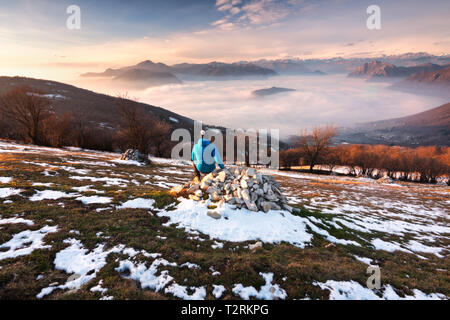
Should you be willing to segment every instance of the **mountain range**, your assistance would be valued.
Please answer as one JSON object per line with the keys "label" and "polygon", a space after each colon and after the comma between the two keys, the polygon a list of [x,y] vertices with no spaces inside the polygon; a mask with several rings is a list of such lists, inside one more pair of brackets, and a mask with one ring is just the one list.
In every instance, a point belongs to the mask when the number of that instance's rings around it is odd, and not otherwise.
{"label": "mountain range", "polygon": [[443,68],[441,68],[435,71],[430,71],[428,72],[424,71],[416,73],[412,75],[408,78],[405,80],[411,83],[421,83],[441,85],[450,85],[450,66],[446,66]]}
{"label": "mountain range", "polygon": [[275,70],[278,74],[306,74],[310,73],[343,74],[347,74],[353,71],[360,66],[366,63],[369,63],[374,60],[382,61],[389,64],[406,67],[416,66],[428,63],[440,65],[450,64],[450,54],[438,56],[422,52],[417,53],[408,53],[397,55],[388,55],[374,56],[366,58],[344,58],[340,57],[320,59],[303,59],[295,58],[285,59],[246,61],[240,63],[251,63]]}
{"label": "mountain range", "polygon": [[313,59],[276,59],[272,60],[262,59],[251,61],[242,61],[233,63],[213,62],[200,64],[186,63],[181,63],[169,66],[163,63],[146,60],[135,65],[115,69],[109,68],[102,72],[89,72],[81,75],[82,77],[101,78],[106,78],[131,84],[136,84],[146,86],[153,86],[195,80],[221,80],[276,76],[277,75],[320,75],[338,73],[352,73],[356,76],[364,76],[366,72],[373,72],[377,76],[390,75],[405,77],[417,72],[438,70],[440,66],[450,64],[450,55],[437,56],[424,53],[409,53],[400,55],[383,56],[371,58],[347,58]]}
{"label": "mountain range", "polygon": [[417,94],[435,96],[439,96],[444,98],[450,101],[450,66],[446,66],[436,71],[424,71],[415,73],[403,80],[393,84],[389,87],[392,89],[409,92]]}
{"label": "mountain range", "polygon": [[319,70],[311,70],[304,62],[296,60],[285,60],[281,59],[275,60],[267,60],[264,59],[250,62],[252,64],[265,68],[270,69],[281,75],[324,75],[325,73]]}
{"label": "mountain range", "polygon": [[[360,124],[353,128],[342,128],[337,142],[377,144],[416,146],[421,145],[450,145],[450,102],[441,106],[421,113],[406,117]],[[0,77],[0,95],[17,86],[30,86],[41,91],[51,100],[54,111],[59,114],[70,112],[78,119],[83,120],[98,127],[113,130],[117,128],[120,118],[118,111],[114,106],[118,104],[119,98],[97,93],[62,83],[53,81],[20,77]],[[142,106],[151,114],[171,124],[173,128],[185,128],[192,132],[193,120],[163,108],[147,104],[130,101],[130,107]],[[448,81],[449,68],[434,72],[432,77],[427,73],[411,76],[413,80],[426,79],[430,81]],[[206,126],[224,131],[224,127]],[[270,88],[269,92],[275,91]]]}
{"label": "mountain range", "polygon": [[[56,113],[61,114],[68,112],[72,113],[76,118],[104,128],[116,129],[120,119],[120,116],[116,107],[120,98],[97,93],[70,85],[53,81],[21,77],[0,77],[0,78],[0,94],[3,94],[15,87],[26,86],[37,89],[45,94],[45,96],[51,100],[53,109]],[[193,126],[193,120],[163,108],[129,100],[130,107],[143,106],[147,112],[170,124],[175,128],[184,128],[192,130]]]}
{"label": "mountain range", "polygon": [[355,128],[348,128],[342,129],[338,138],[338,142],[372,144],[400,145],[407,146],[432,145],[450,146],[450,102],[427,111],[409,116],[398,118],[360,124]]}
{"label": "mountain range", "polygon": [[392,64],[376,60],[374,60],[368,63],[365,63],[349,74],[349,77],[362,77],[370,79],[381,78],[394,78],[407,77],[417,73],[432,72],[437,71],[444,68],[444,66],[439,65],[431,63],[419,64],[421,65],[407,67],[403,66],[396,66]]}
{"label": "mountain range", "polygon": [[184,80],[219,79],[221,80],[226,79],[256,77],[264,77],[277,75],[276,71],[252,64],[231,63],[231,64],[217,62],[213,62],[204,64],[197,64],[183,63],[170,66],[162,63],[157,63],[147,60],[132,66],[128,66],[117,69],[108,68],[104,72],[96,73],[91,72],[80,75],[83,77],[110,78],[116,81],[130,82],[134,83],[139,82],[144,85],[153,86],[174,83],[180,83]]}

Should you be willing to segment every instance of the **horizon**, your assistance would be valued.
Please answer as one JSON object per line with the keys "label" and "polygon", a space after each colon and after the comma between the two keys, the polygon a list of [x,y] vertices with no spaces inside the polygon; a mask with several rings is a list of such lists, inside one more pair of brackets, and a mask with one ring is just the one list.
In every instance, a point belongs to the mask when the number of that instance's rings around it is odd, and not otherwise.
{"label": "horizon", "polygon": [[244,61],[290,59],[376,58],[383,56],[425,52],[437,56],[448,55],[450,51],[450,37],[446,12],[450,12],[450,3],[434,0],[424,4],[419,1],[378,1],[381,11],[382,22],[380,30],[369,30],[366,26],[367,8],[372,2],[351,0],[341,1],[275,0],[197,0],[188,2],[176,0],[130,1],[125,4],[118,1],[101,2],[94,4],[86,0],[80,0],[75,3],[80,9],[80,29],[69,29],[66,24],[71,14],[67,11],[72,2],[64,0],[57,3],[46,0],[36,1],[25,0],[15,1],[3,0],[0,16],[0,37],[3,49],[0,53],[0,69],[2,75],[18,75],[55,80],[72,79],[85,71],[96,71],[134,64],[148,59],[170,65],[178,63],[206,63],[214,61],[229,63]]}
{"label": "horizon", "polygon": [[[443,64],[450,59],[450,34],[446,13],[450,11],[450,4],[432,0],[425,4],[417,0],[379,1],[374,5],[371,1],[342,0],[336,1],[288,0],[168,0],[133,0],[123,4],[117,0],[95,3],[86,0],[53,2],[48,0],[0,0],[3,6],[0,15],[0,37],[3,49],[0,53],[0,75],[25,77],[57,81],[114,97],[128,91],[136,99],[212,125],[231,127],[266,127],[274,125],[286,134],[293,134],[298,126],[307,127],[332,122],[340,126],[350,126],[355,123],[406,116],[434,108],[448,101],[439,96],[418,95],[413,92],[392,92],[388,78],[385,84],[366,82],[362,79],[346,79],[345,75],[364,62],[411,56],[432,56],[432,59],[417,60],[410,57],[406,63],[421,64],[423,60]],[[306,69],[323,72],[326,76],[319,78],[286,77],[280,68],[277,77],[263,77],[261,81],[240,75],[232,81],[214,81],[205,77],[198,82],[173,73],[177,81],[138,88],[131,83],[115,81],[111,78],[88,78],[81,75],[132,66],[147,60],[172,66],[179,63],[202,64],[214,62],[229,63],[287,60],[304,62],[313,61]],[[284,87],[295,91],[257,100],[251,92],[268,87]],[[380,12],[379,24],[370,28],[371,7],[377,7]],[[341,60],[356,60],[357,63],[343,63],[341,67],[327,70],[327,63],[315,64],[314,61],[328,61],[338,66]],[[217,116],[219,110],[231,111]],[[447,57],[441,60],[433,57]],[[264,113],[255,112],[264,109]]]}

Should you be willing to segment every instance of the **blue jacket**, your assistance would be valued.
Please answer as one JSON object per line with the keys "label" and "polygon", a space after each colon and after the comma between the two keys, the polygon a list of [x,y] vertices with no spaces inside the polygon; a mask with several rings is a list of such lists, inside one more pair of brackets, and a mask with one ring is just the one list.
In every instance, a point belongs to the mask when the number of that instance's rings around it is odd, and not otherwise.
{"label": "blue jacket", "polygon": [[220,155],[215,145],[208,140],[200,138],[194,146],[192,152],[192,159],[197,169],[202,173],[210,173],[216,169],[216,162],[221,169],[223,169],[224,165]]}

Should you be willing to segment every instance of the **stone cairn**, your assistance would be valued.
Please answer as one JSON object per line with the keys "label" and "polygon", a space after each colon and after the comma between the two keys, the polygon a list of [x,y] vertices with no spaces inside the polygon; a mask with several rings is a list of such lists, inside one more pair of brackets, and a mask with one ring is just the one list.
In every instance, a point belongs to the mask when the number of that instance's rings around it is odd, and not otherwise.
{"label": "stone cairn", "polygon": [[253,168],[248,168],[233,166],[229,168],[217,170],[204,176],[201,181],[196,178],[184,185],[180,185],[171,189],[170,194],[177,196],[184,196],[196,201],[210,199],[214,202],[222,203],[227,203],[236,207],[236,209],[246,208],[251,211],[262,211],[267,213],[270,210],[286,210],[291,212],[295,209],[287,205],[287,199],[281,192],[279,183],[275,181],[273,177],[269,175],[264,175]]}
{"label": "stone cairn", "polygon": [[120,160],[129,160],[136,161],[141,163],[148,164],[150,163],[150,160],[145,156],[138,151],[140,150],[132,149],[128,149],[122,154]]}

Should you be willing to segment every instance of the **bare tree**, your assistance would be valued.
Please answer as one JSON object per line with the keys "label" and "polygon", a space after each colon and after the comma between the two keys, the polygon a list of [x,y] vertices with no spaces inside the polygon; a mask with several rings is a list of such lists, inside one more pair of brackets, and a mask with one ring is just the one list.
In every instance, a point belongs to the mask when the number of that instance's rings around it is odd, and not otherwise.
{"label": "bare tree", "polygon": [[333,126],[328,125],[324,127],[318,127],[314,128],[310,134],[305,131],[301,136],[297,144],[300,149],[302,154],[304,158],[308,163],[310,172],[312,172],[314,167],[325,153],[332,143],[332,139],[337,135],[337,129]]}
{"label": "bare tree", "polygon": [[323,157],[326,167],[328,167],[330,176],[332,174],[336,166],[339,165],[340,161],[340,149],[338,148],[328,148],[327,152],[325,153]]}
{"label": "bare tree", "polygon": [[117,107],[118,107],[118,111],[121,117],[119,136],[127,148],[131,148],[139,150],[143,155],[148,155],[150,149],[151,135],[151,124],[152,120],[149,115],[131,101],[126,94],[121,96],[118,96],[119,100]]}
{"label": "bare tree", "polygon": [[119,138],[126,147],[139,150],[143,155],[148,155],[152,148],[157,156],[162,156],[166,153],[168,137],[171,127],[169,124],[154,116],[142,106],[134,104],[126,95],[119,96],[118,110],[121,117],[121,123],[119,133]]}
{"label": "bare tree", "polygon": [[151,124],[151,146],[153,147],[155,156],[161,157],[168,154],[168,148],[170,148],[170,144],[167,143],[169,139],[169,133],[172,127],[166,122],[158,119],[154,119]]}
{"label": "bare tree", "polygon": [[54,115],[48,118],[44,122],[44,129],[45,135],[47,140],[51,146],[60,147],[64,146],[73,145],[75,142],[74,124],[73,117],[71,113],[64,113],[61,115]]}
{"label": "bare tree", "polygon": [[43,121],[51,115],[51,104],[50,100],[44,97],[43,93],[38,90],[27,86],[15,88],[0,97],[0,110],[3,115],[3,117],[11,121],[16,125],[20,127],[25,139],[34,144],[41,144],[45,143],[45,136],[43,130]]}
{"label": "bare tree", "polygon": [[[450,147],[423,146],[415,148],[411,148],[396,146],[374,145],[340,145],[335,147],[327,147],[318,158],[322,163],[329,167],[331,172],[335,165],[342,165],[350,168],[349,175],[364,175],[371,178],[377,179],[381,177],[385,174],[389,177],[406,181],[416,181],[426,183],[436,183],[440,177],[447,179],[450,175]],[[280,152],[280,163],[282,167],[289,169],[295,161],[301,161],[305,156],[303,149],[291,149]],[[450,185],[450,179],[447,183]]]}
{"label": "bare tree", "polygon": [[279,153],[280,161],[280,165],[282,168],[290,170],[292,166],[299,165],[300,155],[300,151],[297,149],[287,149],[289,150],[284,150]]}

